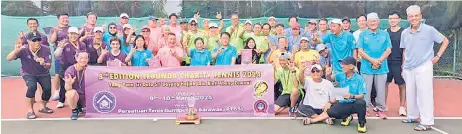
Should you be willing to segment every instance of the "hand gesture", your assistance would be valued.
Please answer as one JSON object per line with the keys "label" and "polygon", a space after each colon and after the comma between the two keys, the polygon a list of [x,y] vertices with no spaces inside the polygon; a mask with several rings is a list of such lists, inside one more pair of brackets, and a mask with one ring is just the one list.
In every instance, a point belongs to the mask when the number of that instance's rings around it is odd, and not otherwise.
{"label": "hand gesture", "polygon": [[21,32],[18,33],[20,41],[21,40],[24,38],[24,34],[22,30]]}
{"label": "hand gesture", "polygon": [[107,48],[106,49],[102,49],[101,52],[102,55],[104,55],[108,53],[109,52]]}
{"label": "hand gesture", "polygon": [[217,54],[220,54],[222,51],[222,49],[220,48],[217,50]]}
{"label": "hand gesture", "polygon": [[172,55],[172,56],[176,56],[176,54],[174,50],[170,49],[170,51]]}
{"label": "hand gesture", "polygon": [[58,42],[58,47],[64,48],[67,41],[67,39],[64,39]]}
{"label": "hand gesture", "polygon": [[36,57],[34,58],[36,62],[37,62],[41,65],[45,64],[44,63],[44,58],[38,57]]}
{"label": "hand gesture", "polygon": [[292,52],[294,53],[299,51],[299,47],[295,45],[294,44]]}
{"label": "hand gesture", "polygon": [[23,42],[18,40],[15,42],[14,49],[14,51],[18,52],[23,48],[24,48],[21,42]]}
{"label": "hand gesture", "polygon": [[64,80],[66,84],[73,84],[75,81],[76,77],[72,77],[69,73],[65,78]]}
{"label": "hand gesture", "polygon": [[194,15],[194,19],[196,19],[196,20],[200,18],[200,13],[198,12],[197,11]]}
{"label": "hand gesture", "polygon": [[328,75],[332,74],[332,67],[326,67],[326,75]]}
{"label": "hand gesture", "polygon": [[133,26],[134,27],[130,28],[130,34],[131,36],[134,32],[135,34],[136,28]]}
{"label": "hand gesture", "polygon": [[217,12],[216,18],[218,19],[222,19],[222,17],[221,12]]}
{"label": "hand gesture", "polygon": [[275,45],[271,45],[270,47],[271,51],[275,51],[277,48],[277,46]]}

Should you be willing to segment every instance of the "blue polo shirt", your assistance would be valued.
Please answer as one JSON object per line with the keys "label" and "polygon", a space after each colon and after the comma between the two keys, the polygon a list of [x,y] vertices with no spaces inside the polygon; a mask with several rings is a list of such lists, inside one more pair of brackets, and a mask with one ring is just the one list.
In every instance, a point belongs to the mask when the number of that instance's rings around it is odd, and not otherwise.
{"label": "blue polo shirt", "polygon": [[148,64],[146,60],[152,58],[153,56],[152,52],[148,50],[144,49],[146,50],[138,51],[140,50],[136,50],[132,57],[131,62],[133,67],[134,66],[148,66]]}
{"label": "blue polo shirt", "polygon": [[411,27],[404,29],[401,35],[400,48],[405,48],[405,56],[404,54],[405,59],[403,67],[405,69],[413,69],[418,67],[426,62],[430,60],[434,57],[434,43],[440,43],[446,38],[442,34],[437,31],[434,27],[424,24],[420,24],[420,25],[416,32],[411,32]]}
{"label": "blue polo shirt", "polygon": [[348,32],[342,31],[342,33],[338,36],[330,32],[323,37],[322,39],[324,44],[331,44],[329,48],[330,50],[330,55],[334,73],[336,73],[343,72],[341,67],[341,63],[337,61],[350,56],[352,57],[353,55],[353,50],[356,48],[354,36],[350,33]]}
{"label": "blue polo shirt", "polygon": [[211,52],[209,50],[205,49],[204,49],[201,51],[200,51],[196,48],[190,50],[191,61],[190,66],[206,66],[211,63],[212,59]]}
{"label": "blue polo shirt", "polygon": [[233,45],[228,45],[227,49],[221,46],[213,50],[213,53],[215,53],[219,50],[217,49],[222,49],[222,51],[221,53],[217,55],[215,65],[231,65],[232,61],[233,58],[237,58],[237,51],[236,47],[232,46]]}
{"label": "blue polo shirt", "polygon": [[[366,54],[370,57],[374,59],[379,59],[387,49],[391,49],[392,47],[390,38],[388,32],[381,30],[377,29],[376,33],[374,33],[369,29],[361,33],[359,37],[358,48],[362,48]],[[378,69],[372,69],[372,63],[368,60],[364,58],[362,58],[361,71],[362,74],[386,74],[389,72],[387,60],[384,60],[381,65]]]}
{"label": "blue polo shirt", "polygon": [[[354,73],[354,74],[352,77],[348,78],[344,72],[340,72],[342,73],[338,73],[334,76],[334,80],[339,83],[340,88],[344,88],[348,87],[349,89],[349,93],[352,95],[357,95],[366,94],[366,87],[365,82],[362,76],[361,77],[358,73]],[[343,100],[339,100],[339,103],[350,103],[355,102],[355,99],[347,99]]]}

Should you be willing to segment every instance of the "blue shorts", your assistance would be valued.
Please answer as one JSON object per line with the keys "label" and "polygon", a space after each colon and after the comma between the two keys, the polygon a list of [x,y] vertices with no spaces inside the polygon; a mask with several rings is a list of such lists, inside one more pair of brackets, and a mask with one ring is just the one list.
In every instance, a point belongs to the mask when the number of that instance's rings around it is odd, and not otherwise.
{"label": "blue shorts", "polygon": [[56,59],[55,62],[55,74],[58,74],[60,71],[60,60]]}

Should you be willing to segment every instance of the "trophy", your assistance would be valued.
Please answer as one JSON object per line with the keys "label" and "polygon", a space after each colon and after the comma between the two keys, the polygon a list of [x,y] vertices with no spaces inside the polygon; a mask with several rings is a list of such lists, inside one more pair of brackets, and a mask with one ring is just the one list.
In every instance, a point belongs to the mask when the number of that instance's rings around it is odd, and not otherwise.
{"label": "trophy", "polygon": [[186,115],[186,119],[189,120],[193,120],[197,119],[197,115],[194,107],[195,103],[195,99],[196,100],[194,96],[190,96],[192,97],[188,97],[187,104],[188,102],[188,111]]}
{"label": "trophy", "polygon": [[178,116],[175,122],[177,125],[182,124],[200,124],[200,118],[197,114],[195,108],[195,104],[196,98],[195,96],[191,96],[187,98],[187,101],[188,109],[186,114],[181,116]]}

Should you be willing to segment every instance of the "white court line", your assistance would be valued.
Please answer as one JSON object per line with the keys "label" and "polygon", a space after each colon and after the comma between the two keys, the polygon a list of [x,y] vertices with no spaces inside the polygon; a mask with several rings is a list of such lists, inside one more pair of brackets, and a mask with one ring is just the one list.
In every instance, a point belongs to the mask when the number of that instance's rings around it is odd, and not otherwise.
{"label": "white court line", "polygon": [[448,134],[448,133],[441,130],[437,128],[432,126],[432,129],[443,134]]}
{"label": "white court line", "polygon": [[[201,119],[220,120],[270,120],[289,120],[294,118],[292,117],[201,117]],[[177,119],[174,117],[141,117],[137,118],[80,118],[77,120],[168,120]],[[42,118],[32,119],[21,118],[17,119],[1,119],[1,121],[55,121],[70,120],[70,118]],[[435,119],[446,120],[462,120],[462,117],[435,117]],[[397,120],[408,119],[405,117],[389,117],[386,119]],[[378,120],[381,118],[377,117],[368,117],[365,119],[374,120]],[[301,119],[301,117],[300,117],[296,119]],[[357,116],[353,118],[357,119]]]}

